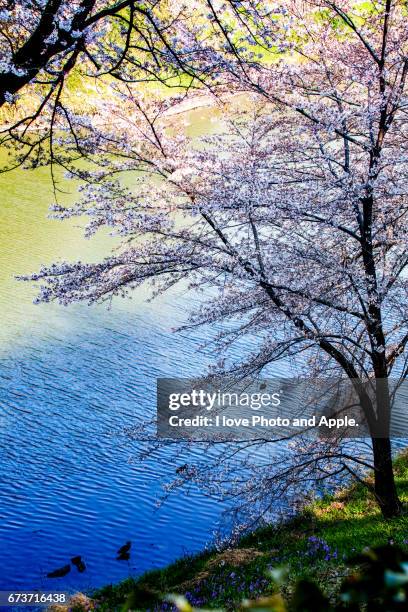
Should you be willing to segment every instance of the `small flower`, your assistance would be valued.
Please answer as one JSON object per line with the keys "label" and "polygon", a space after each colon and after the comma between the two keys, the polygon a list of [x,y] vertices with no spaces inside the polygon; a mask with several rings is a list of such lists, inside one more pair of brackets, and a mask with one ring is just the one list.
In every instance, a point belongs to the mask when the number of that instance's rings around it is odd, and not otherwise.
{"label": "small flower", "polygon": [[6,102],[11,104],[15,102],[16,99],[14,95],[7,91],[4,93],[4,97],[6,101]]}

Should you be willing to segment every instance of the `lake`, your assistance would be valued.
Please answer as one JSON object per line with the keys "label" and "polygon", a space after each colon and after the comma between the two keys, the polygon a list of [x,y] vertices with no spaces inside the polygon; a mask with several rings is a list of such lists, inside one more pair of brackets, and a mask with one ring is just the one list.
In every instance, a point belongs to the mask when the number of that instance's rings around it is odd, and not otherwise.
{"label": "lake", "polygon": [[[1,202],[0,299],[0,436],[1,460],[0,483],[0,589],[33,589],[86,590],[161,566],[183,554],[200,550],[212,540],[224,506],[193,489],[188,494],[171,496],[163,506],[157,508],[163,485],[174,477],[177,466],[191,458],[183,453],[176,464],[171,450],[162,447],[142,463],[136,458],[138,445],[122,434],[123,429],[141,422],[155,411],[157,376],[192,376],[202,373],[212,356],[198,349],[207,332],[200,330],[188,335],[175,334],[170,330],[185,320],[190,304],[178,289],[151,303],[146,303],[147,294],[140,289],[131,300],[114,302],[113,307],[77,305],[66,308],[56,305],[32,305],[37,291],[30,284],[17,282],[13,276],[36,271],[40,266],[62,258],[94,261],[108,253],[114,239],[102,234],[87,242],[77,221],[62,222],[46,218],[52,195],[48,169],[41,168],[34,171],[19,170],[0,176]],[[74,568],[64,579],[45,579],[47,573],[66,564],[76,554],[84,558],[88,571],[79,574]],[[130,562],[116,561],[116,550],[129,539],[133,544]],[[62,181],[59,186],[68,192],[60,197],[67,203],[75,196],[76,184]],[[195,125],[206,125],[206,115],[195,110]],[[198,446],[189,452],[197,459],[204,459]]]}

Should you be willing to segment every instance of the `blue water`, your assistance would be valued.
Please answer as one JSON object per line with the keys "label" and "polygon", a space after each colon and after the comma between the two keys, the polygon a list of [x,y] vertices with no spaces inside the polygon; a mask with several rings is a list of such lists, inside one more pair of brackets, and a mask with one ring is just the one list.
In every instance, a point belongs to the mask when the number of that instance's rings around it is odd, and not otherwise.
{"label": "blue water", "polygon": [[[174,334],[171,329],[185,321],[192,303],[180,288],[154,302],[146,304],[147,292],[140,289],[131,301],[116,300],[111,311],[102,306],[77,305],[66,309],[57,305],[33,306],[36,288],[16,281],[15,274],[28,274],[56,260],[97,261],[109,254],[117,241],[103,233],[90,241],[83,240],[83,223],[77,220],[64,222],[46,219],[49,206],[54,200],[48,169],[38,168],[34,171],[17,170],[0,176],[0,550],[0,590],[29,589],[88,590],[168,563],[181,555],[197,551],[211,542],[225,506],[190,487],[188,493],[172,494],[160,508],[156,506],[163,493],[163,485],[174,478],[177,467],[192,459],[205,461],[204,451],[199,446],[177,453],[177,447],[160,448],[141,463],[138,452],[144,446],[123,434],[124,429],[136,426],[155,415],[157,376],[186,377],[201,374],[213,358],[199,347],[209,332],[201,329],[191,334]],[[74,567],[65,578],[47,579],[46,574],[67,564],[72,556],[82,555],[88,570],[80,574]],[[191,113],[191,133],[207,133],[214,114],[199,110]],[[59,201],[69,205],[77,196],[77,184],[59,177]],[[116,561],[116,550],[129,539],[133,545],[129,562]]]}
{"label": "blue water", "polygon": [[[191,488],[188,494],[172,495],[160,509],[156,506],[163,493],[163,484],[172,480],[177,466],[190,459],[186,451],[177,459],[174,447],[157,450],[143,462],[137,459],[141,444],[130,440],[122,431],[154,416],[156,379],[159,375],[186,376],[201,373],[212,358],[199,349],[204,330],[188,336],[171,333],[172,328],[185,321],[190,304],[179,289],[153,303],[146,303],[147,293],[141,289],[131,301],[116,300],[111,309],[81,305],[65,308],[55,305],[33,306],[36,289],[29,284],[15,282],[15,274],[29,274],[40,266],[62,258],[95,261],[110,253],[113,238],[103,235],[85,242],[80,222],[64,223],[46,219],[48,207],[53,199],[48,169],[33,171],[17,171],[0,177],[0,455],[0,589],[31,589],[86,590],[163,565],[185,553],[199,550],[211,541],[224,506]],[[83,557],[88,570],[81,574],[74,567],[64,579],[47,579],[45,574],[67,564],[76,554]],[[116,561],[116,550],[127,540],[132,540],[132,552],[129,562]],[[64,182],[61,197],[68,203],[76,197],[76,184]],[[190,451],[196,459],[203,457],[200,446]]]}
{"label": "blue water", "polygon": [[[174,495],[160,508],[155,507],[163,484],[174,476],[176,467],[172,449],[161,449],[142,463],[138,460],[137,445],[122,434],[123,429],[139,423],[154,414],[156,377],[160,376],[193,375],[202,372],[210,358],[197,350],[202,338],[174,335],[169,328],[185,316],[182,297],[172,294],[151,307],[138,303],[134,309],[117,306],[111,311],[98,307],[77,306],[66,311],[71,324],[62,330],[52,326],[54,306],[49,307],[51,324],[43,337],[24,337],[3,356],[0,365],[0,441],[1,455],[0,492],[0,589],[41,588],[87,589],[162,565],[187,552],[197,551],[210,541],[223,506],[193,490],[186,496]],[[74,570],[62,579],[46,579],[44,574],[64,565],[75,555],[83,555],[88,570],[82,574]],[[116,561],[116,550],[127,540],[134,542],[129,563]],[[186,461],[186,456],[180,456],[180,464]]]}

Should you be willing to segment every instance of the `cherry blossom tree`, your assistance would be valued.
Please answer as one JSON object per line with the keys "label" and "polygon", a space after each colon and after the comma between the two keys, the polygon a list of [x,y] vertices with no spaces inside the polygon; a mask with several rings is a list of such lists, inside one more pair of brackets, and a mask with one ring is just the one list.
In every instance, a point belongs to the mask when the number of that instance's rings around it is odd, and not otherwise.
{"label": "cherry blossom tree", "polygon": [[[68,132],[65,144],[66,164],[73,175],[80,175],[85,182],[85,196],[72,208],[53,207],[58,217],[89,216],[88,235],[107,225],[124,238],[121,250],[96,264],[66,262],[47,267],[30,277],[41,284],[40,300],[68,304],[75,301],[97,302],[128,294],[137,287],[150,281],[158,294],[183,281],[191,291],[212,290],[191,317],[189,326],[222,324],[224,330],[216,338],[218,352],[223,353],[217,372],[237,376],[255,375],[277,360],[302,354],[305,372],[344,375],[355,383],[371,434],[372,464],[357,453],[332,450],[319,455],[315,446],[291,474],[303,475],[312,469],[324,479],[371,464],[374,470],[373,491],[384,517],[398,516],[401,511],[393,474],[390,437],[380,425],[389,425],[392,406],[391,376],[401,383],[407,376],[407,213],[406,186],[408,178],[406,92],[408,30],[405,3],[389,0],[359,4],[312,1],[285,2],[252,18],[257,27],[258,45],[264,48],[273,29],[275,45],[263,64],[245,62],[239,53],[225,67],[231,88],[247,92],[244,111],[225,115],[222,132],[196,143],[187,138],[174,119],[169,130],[171,101],[155,103],[141,101],[131,86],[116,86],[117,101],[107,101],[107,111],[115,123],[102,129],[82,122],[81,148],[98,162],[95,169],[80,170],[69,161],[69,149],[77,146]],[[256,340],[255,352],[236,364],[227,359],[230,344],[246,336]],[[139,179],[134,189],[125,188],[120,179],[121,172],[139,170]],[[234,55],[238,38],[226,30],[223,34]],[[276,481],[266,476],[259,489],[264,493]],[[366,390],[366,381],[374,389],[376,400]],[[151,175],[159,176],[162,182],[151,182]],[[190,477],[200,479],[196,471]]]}
{"label": "cherry blossom tree", "polygon": [[125,80],[169,79],[181,74],[188,74],[191,62],[187,57],[195,54],[193,49],[183,49],[182,44],[186,42],[187,29],[182,27],[182,22],[191,16],[187,11],[188,4],[176,1],[171,7],[165,0],[142,2],[131,0],[112,2],[105,0],[3,0],[0,4],[0,47],[2,55],[0,78],[0,105],[13,101],[13,97],[26,85],[34,83],[42,85],[43,97],[42,104],[62,88],[69,73],[76,66],[89,76],[100,77],[107,75]]}
{"label": "cherry blossom tree", "polygon": [[[29,84],[36,83],[44,86],[45,99],[62,88],[68,74],[76,66],[84,69],[83,74],[95,77],[109,76],[128,82],[151,80],[171,81],[170,86],[183,85],[173,78],[182,76],[189,87],[196,80],[200,82],[226,68],[233,69],[233,58],[243,67],[249,63],[256,65],[254,52],[246,47],[269,43],[276,29],[270,27],[270,20],[280,13],[281,9],[271,10],[275,2],[267,3],[263,11],[260,3],[253,0],[192,0],[188,2],[181,0],[124,0],[115,2],[107,0],[0,0],[0,50],[2,55],[0,78],[0,106],[13,100],[20,90]],[[239,36],[231,36],[237,25],[243,29]],[[265,17],[269,25],[264,26]]]}
{"label": "cherry blossom tree", "polygon": [[[4,107],[5,124],[0,131],[0,143],[20,152],[19,164],[31,159],[35,165],[48,161],[59,162],[54,138],[56,126],[63,122],[77,136],[77,127],[71,120],[71,112],[77,101],[73,102],[72,89],[82,88],[89,108],[97,102],[99,95],[108,95],[103,88],[114,79],[129,83],[157,82],[169,88],[182,88],[187,91],[199,87],[211,87],[223,81],[230,70],[235,74],[235,66],[255,65],[255,55],[250,46],[258,44],[256,19],[259,11],[256,2],[228,0],[224,2],[208,0],[121,0],[0,0],[0,108]],[[239,23],[245,30],[240,43],[230,41],[230,31]],[[98,84],[102,84],[102,90],[88,94]]]}

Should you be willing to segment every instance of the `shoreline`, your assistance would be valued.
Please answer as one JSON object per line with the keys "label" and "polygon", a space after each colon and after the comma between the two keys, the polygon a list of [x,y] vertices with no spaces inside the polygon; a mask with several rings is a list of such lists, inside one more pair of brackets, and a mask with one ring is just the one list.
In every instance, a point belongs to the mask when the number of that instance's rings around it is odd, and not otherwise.
{"label": "shoreline", "polygon": [[[239,609],[241,600],[270,596],[279,592],[270,576],[271,570],[287,567],[289,572],[282,592],[287,595],[299,579],[311,580],[330,594],[337,594],[341,580],[349,571],[347,563],[349,559],[367,547],[381,546],[391,541],[408,552],[408,513],[387,521],[381,516],[375,501],[366,487],[359,483],[353,483],[347,488],[309,504],[292,518],[259,529],[241,538],[236,546],[219,550],[209,549],[195,555],[185,556],[160,569],[149,571],[135,578],[131,577],[117,584],[109,584],[86,595],[78,594],[73,598],[84,598],[85,606],[82,610],[97,610],[101,612],[122,612],[126,610],[174,610],[164,599],[170,592],[186,597],[192,606],[232,610]],[[401,452],[394,461],[397,484],[404,507],[408,508],[408,449]],[[61,607],[51,607],[48,612],[66,612],[71,608]]]}

